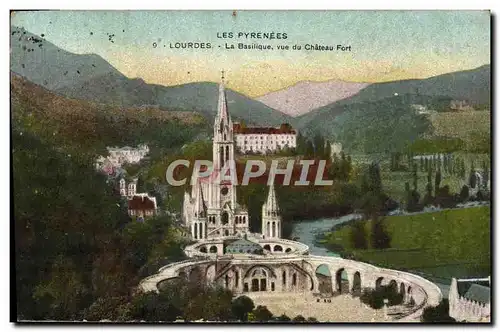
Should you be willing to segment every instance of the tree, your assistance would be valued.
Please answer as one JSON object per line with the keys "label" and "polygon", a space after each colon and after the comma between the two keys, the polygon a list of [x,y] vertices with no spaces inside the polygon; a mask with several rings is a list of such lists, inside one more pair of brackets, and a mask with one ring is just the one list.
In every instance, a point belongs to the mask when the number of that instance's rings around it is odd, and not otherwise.
{"label": "tree", "polygon": [[477,177],[475,172],[472,168],[469,177],[469,184],[470,188],[475,189],[477,184]]}
{"label": "tree", "polygon": [[368,244],[366,230],[364,226],[364,222],[356,221],[353,225],[351,229],[351,242],[353,247],[357,249],[366,249],[368,248]]}
{"label": "tree", "polygon": [[412,190],[407,192],[408,197],[407,200],[407,204],[406,208],[408,212],[415,212],[421,210],[421,207],[419,203],[420,201],[420,195],[417,190]]}
{"label": "tree", "polygon": [[314,317],[308,317],[307,320],[307,322],[317,323],[319,321]]}
{"label": "tree", "polygon": [[313,140],[314,148],[314,156],[321,159],[322,158],[324,158],[325,152],[325,140],[323,136],[319,133],[316,133]]}
{"label": "tree", "polygon": [[420,171],[423,172],[425,171],[425,167],[424,160],[421,156],[419,159],[420,163]]}
{"label": "tree", "polygon": [[272,319],[273,315],[268,309],[266,306],[262,306],[260,305],[255,309],[253,311],[253,315],[254,313],[255,320],[259,321],[264,322],[270,321]]}
{"label": "tree", "polygon": [[139,293],[132,301],[132,306],[130,315],[132,319],[139,320],[143,320],[155,322],[162,321],[174,321],[178,316],[182,315],[182,310],[177,306],[170,302],[165,294],[159,294],[155,292],[149,292],[147,293]]}
{"label": "tree", "polygon": [[292,321],[295,322],[304,322],[307,320],[301,315],[297,315],[299,316],[294,317]]}
{"label": "tree", "polygon": [[461,190],[459,195],[460,197],[461,202],[466,202],[469,198],[469,187],[467,185],[463,185],[462,189]]}
{"label": "tree", "polygon": [[365,172],[363,176],[362,181],[361,189],[363,193],[370,192],[377,193],[381,193],[382,189],[382,185],[379,165],[376,163],[372,163]]}
{"label": "tree", "polygon": [[437,197],[437,193],[440,187],[441,179],[441,173],[440,169],[438,169],[435,176],[435,194]]}
{"label": "tree", "polygon": [[277,321],[284,322],[291,321],[290,317],[286,316],[288,315],[282,314],[281,316],[277,317],[276,321],[277,319]]}
{"label": "tree", "polygon": [[372,219],[371,227],[372,225],[371,244],[372,248],[377,249],[383,249],[390,248],[390,243],[391,239],[385,227],[384,219],[376,217]]}
{"label": "tree", "polygon": [[101,297],[96,300],[91,306],[85,309],[84,314],[84,318],[88,321],[97,321],[101,320],[106,319],[113,321],[124,320],[128,320],[132,317],[125,317],[120,309],[122,309],[124,305],[128,303],[128,297],[113,297],[105,298]]}
{"label": "tree", "polygon": [[422,322],[454,322],[455,320],[449,316],[449,303],[447,299],[442,299],[438,306],[434,307],[426,307],[423,312],[421,319]]}
{"label": "tree", "polygon": [[331,144],[328,139],[327,141],[326,139],[325,146],[324,157],[322,157],[326,160],[331,160],[331,152],[332,152],[331,148]]}
{"label": "tree", "polygon": [[429,205],[433,203],[433,198],[432,175],[432,170],[433,169],[429,168],[427,177],[426,194],[424,197],[424,202],[423,202],[425,206]]}
{"label": "tree", "polygon": [[485,159],[483,162],[483,187],[486,189],[488,187],[489,175],[489,168],[487,163]]}
{"label": "tree", "polygon": [[384,298],[382,292],[375,290],[367,288],[365,288],[362,293],[360,297],[361,302],[369,306],[374,309],[381,309],[384,305]]}
{"label": "tree", "polygon": [[307,140],[305,147],[305,157],[309,158],[313,158],[315,155],[315,151],[313,143],[311,141]]}
{"label": "tree", "polygon": [[413,170],[413,182],[414,190],[417,191],[418,189],[418,182],[417,167],[415,163]]}
{"label": "tree", "polygon": [[248,297],[244,295],[242,295],[235,299],[232,303],[232,312],[236,318],[242,321],[247,321],[248,317],[248,313],[252,312],[255,306],[253,301]]}
{"label": "tree", "polygon": [[351,175],[353,167],[352,164],[352,159],[350,155],[347,156],[346,165],[346,176],[345,180],[348,181],[350,180]]}

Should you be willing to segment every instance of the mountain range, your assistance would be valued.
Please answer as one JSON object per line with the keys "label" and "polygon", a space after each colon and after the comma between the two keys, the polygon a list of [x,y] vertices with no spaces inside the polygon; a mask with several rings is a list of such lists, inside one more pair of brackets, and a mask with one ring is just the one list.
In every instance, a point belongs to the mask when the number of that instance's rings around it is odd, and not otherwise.
{"label": "mountain range", "polygon": [[276,110],[294,117],[308,113],[312,110],[352,96],[356,94],[362,89],[369,85],[368,83],[359,83],[332,80],[324,82],[320,82],[302,81],[284,89],[266,94],[255,99]]}
{"label": "mountain range", "polygon": [[[217,84],[210,82],[199,82],[170,87],[147,83],[140,78],[128,78],[101,57],[94,54],[74,54],[61,49],[39,36],[33,34],[21,28],[11,27],[11,71],[24,77],[30,81],[66,97],[125,107],[152,105],[168,108],[169,110],[190,111],[200,112],[211,118],[215,117],[217,106]],[[227,100],[230,105],[232,114],[237,120],[243,120],[249,124],[264,125],[278,125],[284,122],[291,122],[291,117],[235,91],[227,89]]]}
{"label": "mountain range", "polygon": [[[317,82],[300,82],[285,89],[264,95],[255,100],[230,89],[226,89],[228,105],[235,120],[242,120],[251,125],[275,125],[288,122],[305,134],[311,136],[318,132],[328,139],[339,141],[347,148],[366,152],[385,149],[384,145],[399,147],[402,136],[412,140],[432,131],[432,126],[421,117],[416,115],[412,104],[419,104],[432,109],[437,105],[448,104],[452,100],[463,100],[477,108],[490,109],[490,64],[479,68],[440,75],[431,78],[367,84],[337,81]],[[150,84],[139,78],[128,78],[101,57],[94,54],[74,54],[61,49],[40,37],[20,28],[11,27],[11,71],[57,94],[73,99],[78,99],[124,108],[150,106],[171,111],[197,111],[212,121],[216,113],[217,101],[217,84],[210,82],[196,82],[173,86]],[[349,130],[355,131],[355,135],[348,134]],[[394,126],[403,126],[396,130]]]}

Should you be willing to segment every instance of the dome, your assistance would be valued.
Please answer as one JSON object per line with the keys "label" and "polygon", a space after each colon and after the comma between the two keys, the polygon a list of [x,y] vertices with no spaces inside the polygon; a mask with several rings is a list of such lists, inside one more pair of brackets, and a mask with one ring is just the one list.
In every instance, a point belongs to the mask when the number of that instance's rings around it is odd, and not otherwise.
{"label": "dome", "polygon": [[258,244],[254,242],[250,241],[246,239],[240,239],[233,242],[226,247],[225,252],[231,254],[261,254],[264,252],[263,251],[262,247]]}

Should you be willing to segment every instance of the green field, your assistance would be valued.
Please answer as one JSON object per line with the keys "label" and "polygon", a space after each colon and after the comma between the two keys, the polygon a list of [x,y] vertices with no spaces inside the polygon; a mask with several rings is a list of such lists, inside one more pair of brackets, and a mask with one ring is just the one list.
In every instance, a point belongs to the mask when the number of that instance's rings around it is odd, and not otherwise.
{"label": "green field", "polygon": [[[326,246],[341,246],[347,251],[353,253],[356,259],[387,267],[422,272],[437,277],[447,279],[451,277],[486,276],[491,274],[490,257],[490,206],[473,208],[441,211],[410,216],[392,216],[386,218],[385,223],[392,240],[390,249],[378,250],[371,249],[363,250],[352,249],[350,241],[350,232],[351,226],[347,225],[333,232],[326,234],[324,242]],[[370,223],[369,221],[364,224],[369,237],[370,231]]]}

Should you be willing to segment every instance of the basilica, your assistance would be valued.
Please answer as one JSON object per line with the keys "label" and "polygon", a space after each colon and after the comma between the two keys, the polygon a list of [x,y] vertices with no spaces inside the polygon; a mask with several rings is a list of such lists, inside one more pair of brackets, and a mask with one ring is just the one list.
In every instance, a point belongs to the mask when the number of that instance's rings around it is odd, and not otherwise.
{"label": "basilica", "polygon": [[[190,231],[193,239],[197,240],[239,236],[243,237],[250,234],[248,211],[237,202],[236,189],[233,183],[213,175],[220,174],[228,164],[235,162],[235,137],[233,124],[228,109],[224,87],[222,79],[219,89],[217,112],[214,125],[213,148],[213,168],[212,175],[204,177],[198,177],[191,189],[191,193],[185,192],[183,207],[183,219],[186,226]],[[268,198],[262,209],[262,237],[269,238],[281,238],[281,219],[273,184],[269,188]]]}

